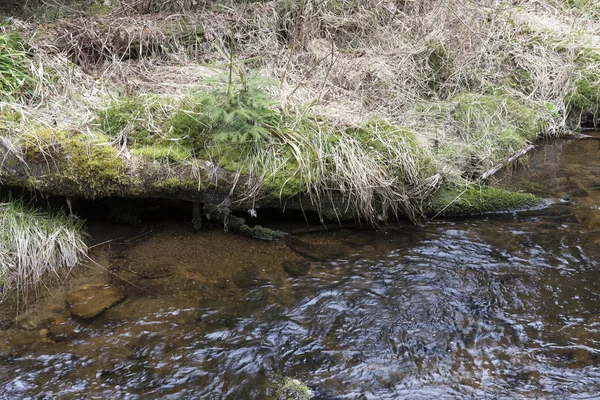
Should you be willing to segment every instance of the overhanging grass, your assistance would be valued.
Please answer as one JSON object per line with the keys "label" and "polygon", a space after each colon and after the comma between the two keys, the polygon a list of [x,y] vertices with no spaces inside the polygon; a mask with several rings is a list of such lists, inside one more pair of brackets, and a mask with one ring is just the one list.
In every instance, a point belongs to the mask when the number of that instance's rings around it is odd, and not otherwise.
{"label": "overhanging grass", "polygon": [[83,230],[83,222],[78,220],[70,220],[58,213],[50,213],[33,208],[18,201],[0,202],[0,292],[5,293],[9,290],[17,290],[24,293],[41,282],[43,278],[51,277],[62,278],[86,256],[87,252]]}

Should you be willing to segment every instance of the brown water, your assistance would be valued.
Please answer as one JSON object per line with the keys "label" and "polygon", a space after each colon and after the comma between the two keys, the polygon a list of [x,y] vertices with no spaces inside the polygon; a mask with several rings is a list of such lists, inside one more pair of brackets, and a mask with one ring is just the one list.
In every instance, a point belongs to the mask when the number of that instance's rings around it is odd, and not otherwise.
{"label": "brown water", "polygon": [[73,320],[67,315],[50,329],[66,325],[76,328],[64,336],[36,332],[43,339],[14,344],[0,360],[0,398],[173,399],[261,399],[264,383],[276,374],[301,379],[322,399],[600,398],[600,140],[549,143],[532,157],[529,169],[515,172],[507,184],[532,190],[550,200],[545,208],[455,221],[435,221],[426,227],[396,226],[386,231],[348,230],[298,237],[313,244],[308,259],[280,243],[265,244],[215,233],[192,235],[187,228],[170,227],[111,250],[109,263],[116,276],[131,283],[127,299],[91,322]]}

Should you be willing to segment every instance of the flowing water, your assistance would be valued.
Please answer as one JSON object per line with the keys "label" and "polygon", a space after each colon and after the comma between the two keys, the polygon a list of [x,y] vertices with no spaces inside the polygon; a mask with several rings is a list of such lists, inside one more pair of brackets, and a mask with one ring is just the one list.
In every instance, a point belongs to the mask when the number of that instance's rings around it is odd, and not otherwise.
{"label": "flowing water", "polygon": [[[532,156],[529,167],[513,173],[505,184],[535,192],[550,200],[544,208],[458,220],[435,221],[423,228],[402,225],[383,231],[349,230],[298,236],[301,241],[315,244],[300,255],[284,245],[243,243],[232,249],[226,240],[203,245],[202,266],[195,265],[193,235],[185,230],[141,238],[111,260],[111,264],[144,264],[153,260],[166,265],[160,273],[135,281],[137,286],[149,281],[145,291],[131,291],[126,300],[90,322],[68,319],[64,322],[76,327],[70,335],[18,345],[0,359],[0,398],[173,399],[262,399],[266,383],[274,376],[295,377],[308,385],[319,399],[600,398],[600,140],[550,142]],[[251,266],[228,275],[227,270],[245,254]],[[160,249],[172,236],[189,251]],[[206,267],[223,278],[207,278]]]}

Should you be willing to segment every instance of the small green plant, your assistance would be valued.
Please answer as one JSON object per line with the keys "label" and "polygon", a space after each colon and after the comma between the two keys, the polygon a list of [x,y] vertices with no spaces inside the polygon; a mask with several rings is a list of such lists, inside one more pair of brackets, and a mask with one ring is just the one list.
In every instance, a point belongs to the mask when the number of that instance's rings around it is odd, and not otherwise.
{"label": "small green plant", "polygon": [[34,88],[34,80],[29,69],[30,62],[25,45],[17,35],[0,34],[0,101],[10,102],[23,100],[32,95]]}
{"label": "small green plant", "polygon": [[[228,71],[226,85],[208,92],[203,91],[195,93],[183,103],[192,107],[186,107],[175,114],[171,121],[174,133],[190,142],[195,149],[201,149],[209,141],[219,142],[248,147],[256,146],[260,147],[278,128],[281,124],[281,119],[279,115],[273,108],[274,102],[266,93],[264,89],[265,83],[256,75],[246,75],[239,66],[234,57],[234,32],[231,32],[228,55],[221,54],[228,57]],[[233,79],[235,71],[239,78],[237,82]]]}
{"label": "small green plant", "polygon": [[265,141],[276,131],[279,125],[280,118],[277,112],[272,109],[274,102],[265,92],[258,81],[253,77],[243,79],[240,83],[233,83],[224,87],[210,91],[197,92],[184,100],[182,108],[171,117],[172,132],[175,137],[182,138],[196,149],[202,149],[208,141],[220,142],[241,145],[254,145]]}

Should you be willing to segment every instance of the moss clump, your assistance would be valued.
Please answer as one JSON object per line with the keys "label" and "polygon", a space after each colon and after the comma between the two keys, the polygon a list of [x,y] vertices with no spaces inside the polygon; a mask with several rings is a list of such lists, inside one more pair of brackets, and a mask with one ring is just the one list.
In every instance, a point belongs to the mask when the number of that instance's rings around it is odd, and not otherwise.
{"label": "moss clump", "polygon": [[94,3],[90,5],[85,9],[85,14],[88,16],[102,16],[110,14],[112,10],[110,6],[104,5],[100,3]]}
{"label": "moss clump", "polygon": [[436,130],[445,130],[447,135],[435,141],[433,152],[436,165],[454,166],[465,178],[474,178],[495,165],[508,155],[523,149],[545,131],[554,117],[556,110],[551,104],[535,102],[531,103],[515,98],[499,90],[486,94],[462,93],[454,96],[445,101],[436,103],[425,103],[417,106],[415,112],[420,113],[427,112],[430,116],[430,125],[436,126]]}
{"label": "moss clump", "polygon": [[429,199],[429,203],[426,208],[427,215],[432,216],[454,216],[477,215],[488,212],[505,211],[521,208],[531,207],[539,204],[541,200],[532,194],[514,192],[496,188],[472,184],[468,186],[454,185],[448,185],[439,190]]}
{"label": "moss clump", "polygon": [[0,132],[5,128],[19,124],[22,120],[22,114],[9,107],[4,107],[0,104]]}
{"label": "moss clump", "polygon": [[142,156],[154,160],[166,160],[179,162],[192,158],[192,152],[185,147],[174,144],[156,144],[132,149],[131,154]]}
{"label": "moss clump", "polygon": [[97,198],[121,192],[125,186],[132,184],[127,174],[128,169],[126,164],[118,155],[117,151],[111,146],[109,142],[101,138],[85,136],[77,132],[59,131],[38,127],[35,131],[27,134],[23,138],[21,144],[27,161],[33,164],[42,162],[55,164],[56,168],[51,171],[57,171],[43,177],[43,179],[37,182],[37,186],[60,188],[66,193],[72,193],[85,196],[87,198]]}
{"label": "moss clump", "polygon": [[[453,97],[450,101],[455,104],[452,115],[462,132],[475,141],[482,139],[495,139],[501,143],[505,142],[517,142],[517,149],[523,146],[527,140],[535,140],[538,134],[546,128],[546,122],[543,116],[545,111],[542,107],[537,108],[518,99],[501,93],[486,95],[467,93]],[[505,150],[507,146],[502,146],[500,150]]]}
{"label": "moss clump", "polygon": [[274,171],[271,175],[267,176],[262,184],[263,191],[271,198],[286,199],[297,195],[307,193],[308,187],[305,178],[300,171],[296,160],[290,157],[286,157],[283,165]]}
{"label": "moss clump", "polygon": [[577,10],[581,10],[581,14],[584,16],[595,19],[600,18],[600,2],[596,0],[561,0],[559,1],[568,8]]}
{"label": "moss clump", "polygon": [[270,400],[308,400],[313,396],[313,392],[303,383],[299,380],[287,377],[286,378],[276,377],[266,388],[266,398]]}
{"label": "moss clump", "polygon": [[584,115],[590,114],[597,118],[600,107],[600,74],[588,73],[589,74],[584,74],[574,81],[574,92],[566,99],[567,107],[573,117],[578,118]]}
{"label": "moss clump", "polygon": [[175,193],[183,191],[195,191],[199,189],[199,184],[198,180],[195,180],[183,178],[169,178],[155,182],[152,186],[153,190],[161,192],[171,193]]}
{"label": "moss clump", "polygon": [[265,240],[270,241],[277,240],[281,239],[287,235],[286,233],[279,231],[274,230],[257,225],[253,227],[249,227],[247,224],[242,224],[237,228],[237,232],[250,237],[261,240]]}
{"label": "moss clump", "polygon": [[417,174],[421,176],[428,176],[436,173],[433,163],[433,156],[429,149],[419,141],[415,132],[406,127],[391,124],[383,120],[373,119],[356,128],[346,129],[345,133],[349,134],[358,140],[367,154],[368,154],[384,166],[390,163],[400,180],[407,183],[412,183],[411,179]]}
{"label": "moss clump", "polygon": [[178,110],[170,116],[168,123],[170,126],[173,137],[182,139],[188,145],[193,148],[200,149],[205,147],[209,139],[205,132],[206,127],[203,116],[200,112],[202,107],[200,102],[196,101],[196,96],[192,95],[182,101]]}
{"label": "moss clump", "polygon": [[574,72],[572,93],[565,97],[565,105],[572,121],[578,126],[589,114],[597,118],[600,107],[600,72],[598,72],[600,65],[600,54],[597,50],[583,47],[579,52],[575,60],[576,67]]}

